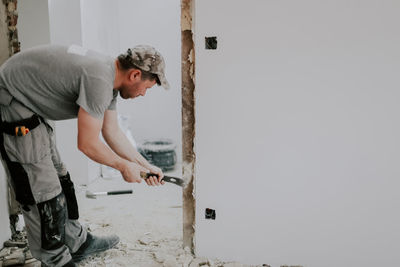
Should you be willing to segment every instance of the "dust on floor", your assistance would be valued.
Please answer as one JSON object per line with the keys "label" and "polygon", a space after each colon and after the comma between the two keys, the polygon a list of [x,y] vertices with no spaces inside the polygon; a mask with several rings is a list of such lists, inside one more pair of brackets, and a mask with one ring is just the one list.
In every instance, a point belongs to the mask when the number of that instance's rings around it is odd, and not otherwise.
{"label": "dust on floor", "polygon": [[[79,265],[84,267],[95,266],[163,266],[164,262],[172,259],[169,255],[186,254],[182,248],[182,188],[172,184],[155,187],[149,187],[144,181],[140,184],[128,184],[118,175],[111,179],[100,178],[85,188],[77,186],[77,193],[80,209],[80,220],[82,224],[86,225],[93,234],[98,235],[117,234],[121,240],[120,244],[115,248],[84,261]],[[87,189],[93,192],[119,190],[127,190],[132,189],[134,194],[109,196],[99,196],[95,199],[89,199],[84,196]],[[168,174],[176,176],[181,176],[178,169]]]}

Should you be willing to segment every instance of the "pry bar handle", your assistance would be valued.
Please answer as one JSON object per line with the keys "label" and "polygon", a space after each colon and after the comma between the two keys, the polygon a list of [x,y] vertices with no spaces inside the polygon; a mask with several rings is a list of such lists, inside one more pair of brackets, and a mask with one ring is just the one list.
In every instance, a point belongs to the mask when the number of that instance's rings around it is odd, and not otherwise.
{"label": "pry bar handle", "polygon": [[[177,185],[179,186],[183,186],[184,184],[183,179],[175,177],[169,176],[164,176],[162,180],[166,182],[172,183]],[[151,173],[141,172],[140,175],[143,179],[147,179],[152,176],[158,177],[158,175],[153,173]]]}

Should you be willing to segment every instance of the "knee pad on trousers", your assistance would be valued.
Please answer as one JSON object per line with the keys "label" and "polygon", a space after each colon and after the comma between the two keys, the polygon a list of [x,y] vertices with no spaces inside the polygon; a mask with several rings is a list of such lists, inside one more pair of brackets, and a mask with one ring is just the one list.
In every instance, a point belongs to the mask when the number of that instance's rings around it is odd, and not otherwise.
{"label": "knee pad on trousers", "polygon": [[71,181],[69,172],[64,176],[59,177],[62,189],[64,193],[66,199],[68,214],[68,218],[72,220],[76,220],[79,219],[79,214],[77,201],[73,182]]}
{"label": "knee pad on trousers", "polygon": [[50,200],[43,202],[37,204],[41,222],[41,240],[42,248],[48,250],[53,250],[59,248],[63,246],[65,242],[65,226],[67,210],[66,208],[65,197],[62,192],[61,194]]}

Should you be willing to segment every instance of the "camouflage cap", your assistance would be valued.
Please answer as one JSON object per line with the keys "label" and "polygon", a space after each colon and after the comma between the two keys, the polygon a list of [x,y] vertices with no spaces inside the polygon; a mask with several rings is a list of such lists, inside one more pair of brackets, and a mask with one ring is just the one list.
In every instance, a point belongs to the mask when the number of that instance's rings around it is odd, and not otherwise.
{"label": "camouflage cap", "polygon": [[161,83],[161,86],[166,89],[171,88],[165,76],[165,63],[164,59],[160,53],[153,47],[148,45],[138,45],[131,49],[128,49],[127,54],[131,59],[131,62],[136,66],[142,70],[151,73],[156,74]]}

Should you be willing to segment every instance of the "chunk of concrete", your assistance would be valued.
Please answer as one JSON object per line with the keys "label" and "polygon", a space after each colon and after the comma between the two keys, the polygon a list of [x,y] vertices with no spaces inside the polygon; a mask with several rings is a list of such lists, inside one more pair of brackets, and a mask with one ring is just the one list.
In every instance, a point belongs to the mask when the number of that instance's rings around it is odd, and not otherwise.
{"label": "chunk of concrete", "polygon": [[177,261],[174,257],[170,256],[164,261],[163,266],[164,267],[174,267],[179,266],[179,265]]}
{"label": "chunk of concrete", "polygon": [[8,266],[21,265],[25,263],[25,254],[23,250],[24,249],[19,249],[14,251],[9,255],[4,257],[3,262],[3,266]]}
{"label": "chunk of concrete", "polygon": [[206,258],[195,258],[189,265],[189,267],[196,267],[205,266],[209,266],[208,263],[208,259]]}
{"label": "chunk of concrete", "polygon": [[25,267],[41,267],[41,262],[33,258],[29,260],[26,260],[24,266]]}
{"label": "chunk of concrete", "polygon": [[155,259],[158,263],[163,263],[165,262],[167,258],[167,254],[163,251],[156,251],[158,252],[154,252],[153,255]]}
{"label": "chunk of concrete", "polygon": [[2,248],[4,249],[0,250],[0,258],[2,258],[11,254],[11,248]]}
{"label": "chunk of concrete", "polygon": [[193,256],[190,254],[184,253],[186,254],[183,254],[179,255],[178,260],[178,262],[182,264],[183,266],[188,267],[189,265],[193,260]]}
{"label": "chunk of concrete", "polygon": [[149,245],[153,242],[154,242],[150,236],[145,236],[141,237],[138,241],[141,245]]}
{"label": "chunk of concrete", "polygon": [[16,247],[23,248],[27,246],[27,243],[22,241],[16,241],[8,240],[6,241],[5,241],[3,245],[5,246],[3,247]]}

